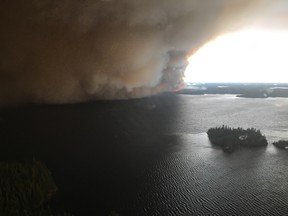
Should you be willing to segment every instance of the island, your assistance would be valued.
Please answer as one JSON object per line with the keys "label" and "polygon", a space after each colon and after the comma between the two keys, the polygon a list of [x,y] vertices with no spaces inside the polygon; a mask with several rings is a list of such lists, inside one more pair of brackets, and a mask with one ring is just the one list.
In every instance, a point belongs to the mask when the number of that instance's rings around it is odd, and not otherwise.
{"label": "island", "polygon": [[276,142],[271,143],[278,148],[284,149],[288,149],[288,140],[280,140]]}
{"label": "island", "polygon": [[226,152],[230,153],[234,151],[239,148],[244,147],[254,148],[255,147],[266,147],[268,144],[266,137],[258,130],[254,128],[252,128],[244,129],[239,127],[237,128],[232,128],[225,125],[224,125],[220,127],[210,128],[207,132],[208,137],[210,141],[213,145],[216,145],[222,147],[223,151]]}

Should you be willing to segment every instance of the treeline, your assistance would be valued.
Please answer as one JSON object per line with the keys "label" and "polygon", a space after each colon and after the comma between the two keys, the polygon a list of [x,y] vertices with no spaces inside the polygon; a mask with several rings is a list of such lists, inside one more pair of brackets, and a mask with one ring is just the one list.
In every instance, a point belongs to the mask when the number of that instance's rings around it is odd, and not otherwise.
{"label": "treeline", "polygon": [[231,152],[238,148],[243,147],[266,147],[268,144],[266,137],[262,135],[261,131],[254,128],[252,128],[244,129],[240,127],[236,128],[232,128],[224,125],[221,127],[210,128],[207,132],[209,139],[212,144],[217,145],[222,147],[224,151]]}
{"label": "treeline", "polygon": [[280,140],[276,142],[271,143],[278,148],[287,149],[288,149],[288,140]]}
{"label": "treeline", "polygon": [[30,162],[20,163],[9,163],[1,162],[0,165],[0,215],[3,216],[72,216],[72,214],[66,213],[56,214],[52,211],[47,203],[57,191],[57,188],[52,177],[51,173],[44,164],[38,161],[34,160]]}
{"label": "treeline", "polygon": [[244,93],[237,95],[237,97],[254,98],[259,98],[276,97],[288,97],[288,89],[286,88],[282,88],[280,87],[279,89],[275,89],[271,88],[267,89],[247,89]]}

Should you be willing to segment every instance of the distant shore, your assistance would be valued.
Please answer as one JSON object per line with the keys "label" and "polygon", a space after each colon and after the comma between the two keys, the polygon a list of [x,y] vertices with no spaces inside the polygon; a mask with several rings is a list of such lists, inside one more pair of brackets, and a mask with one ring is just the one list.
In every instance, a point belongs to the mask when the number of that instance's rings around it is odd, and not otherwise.
{"label": "distant shore", "polygon": [[235,94],[239,97],[252,98],[258,98],[279,97],[283,97],[288,98],[288,83],[286,84],[280,83],[282,84],[276,83],[221,83],[187,83],[186,88],[178,92],[180,94],[200,95],[209,94]]}

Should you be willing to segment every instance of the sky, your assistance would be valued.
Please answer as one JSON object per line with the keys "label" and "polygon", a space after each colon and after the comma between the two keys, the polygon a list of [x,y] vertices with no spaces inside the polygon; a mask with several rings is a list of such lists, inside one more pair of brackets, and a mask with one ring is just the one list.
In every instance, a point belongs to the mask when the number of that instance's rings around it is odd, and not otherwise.
{"label": "sky", "polygon": [[211,82],[230,82],[235,83],[239,82],[250,83],[288,83],[288,64],[287,60],[288,52],[288,31],[282,30],[274,30],[251,28],[253,29],[244,29],[238,32],[225,34],[206,44],[196,53],[189,58],[189,64],[185,72],[185,82],[202,82],[206,83]]}
{"label": "sky", "polygon": [[[234,41],[232,46],[222,42],[212,45],[221,47],[206,54],[196,64],[195,59],[200,57],[204,51],[198,49],[222,35],[230,34],[246,27],[252,28],[264,27],[271,30],[285,29],[288,25],[288,0],[183,0],[179,1],[171,0],[81,0],[15,0],[13,1],[0,1],[0,24],[1,28],[0,41],[0,106],[28,103],[72,103],[102,99],[126,99],[144,97],[181,88],[184,84],[184,74],[188,65],[192,75],[185,75],[196,79],[201,74],[210,73],[205,77],[228,77],[228,72],[231,77],[248,77],[238,75],[242,73],[248,73],[251,69],[260,70],[265,70],[269,73],[268,68],[273,66],[282,70],[281,62],[271,61],[269,56],[259,52],[264,47],[270,47],[273,56],[284,57],[273,46],[272,39],[279,46],[285,44],[281,36],[272,38],[258,34],[254,34],[257,40],[249,41],[244,34],[232,37],[222,36],[221,40]],[[215,60],[220,56],[225,60],[223,65],[212,74],[207,65],[219,64],[220,60]],[[257,68],[256,55],[261,55],[269,65],[261,68]],[[259,40],[260,49],[253,49],[254,55],[250,51],[245,54],[243,48],[252,49]],[[193,60],[193,64],[188,62],[188,58],[194,54]],[[228,47],[234,48],[229,53]],[[254,61],[250,65],[246,61]],[[241,59],[242,63],[234,62]],[[262,72],[261,77],[267,76]],[[202,73],[197,72],[202,68]],[[221,71],[226,71],[223,76]],[[244,46],[235,45],[240,43]],[[250,54],[251,58],[247,59]]]}

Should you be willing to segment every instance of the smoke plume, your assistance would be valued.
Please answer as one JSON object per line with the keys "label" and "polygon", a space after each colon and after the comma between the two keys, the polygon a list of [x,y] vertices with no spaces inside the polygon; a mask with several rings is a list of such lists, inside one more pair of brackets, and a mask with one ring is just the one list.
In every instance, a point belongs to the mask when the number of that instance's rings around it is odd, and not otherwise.
{"label": "smoke plume", "polygon": [[234,30],[255,17],[256,11],[262,11],[267,7],[269,0],[183,0],[179,1],[171,0],[82,0],[1,0],[0,5],[0,101],[0,105],[24,103],[72,103],[100,99],[123,99],[147,96],[167,91],[173,91],[183,85],[183,74],[188,63],[186,58],[207,41],[221,33]]}

